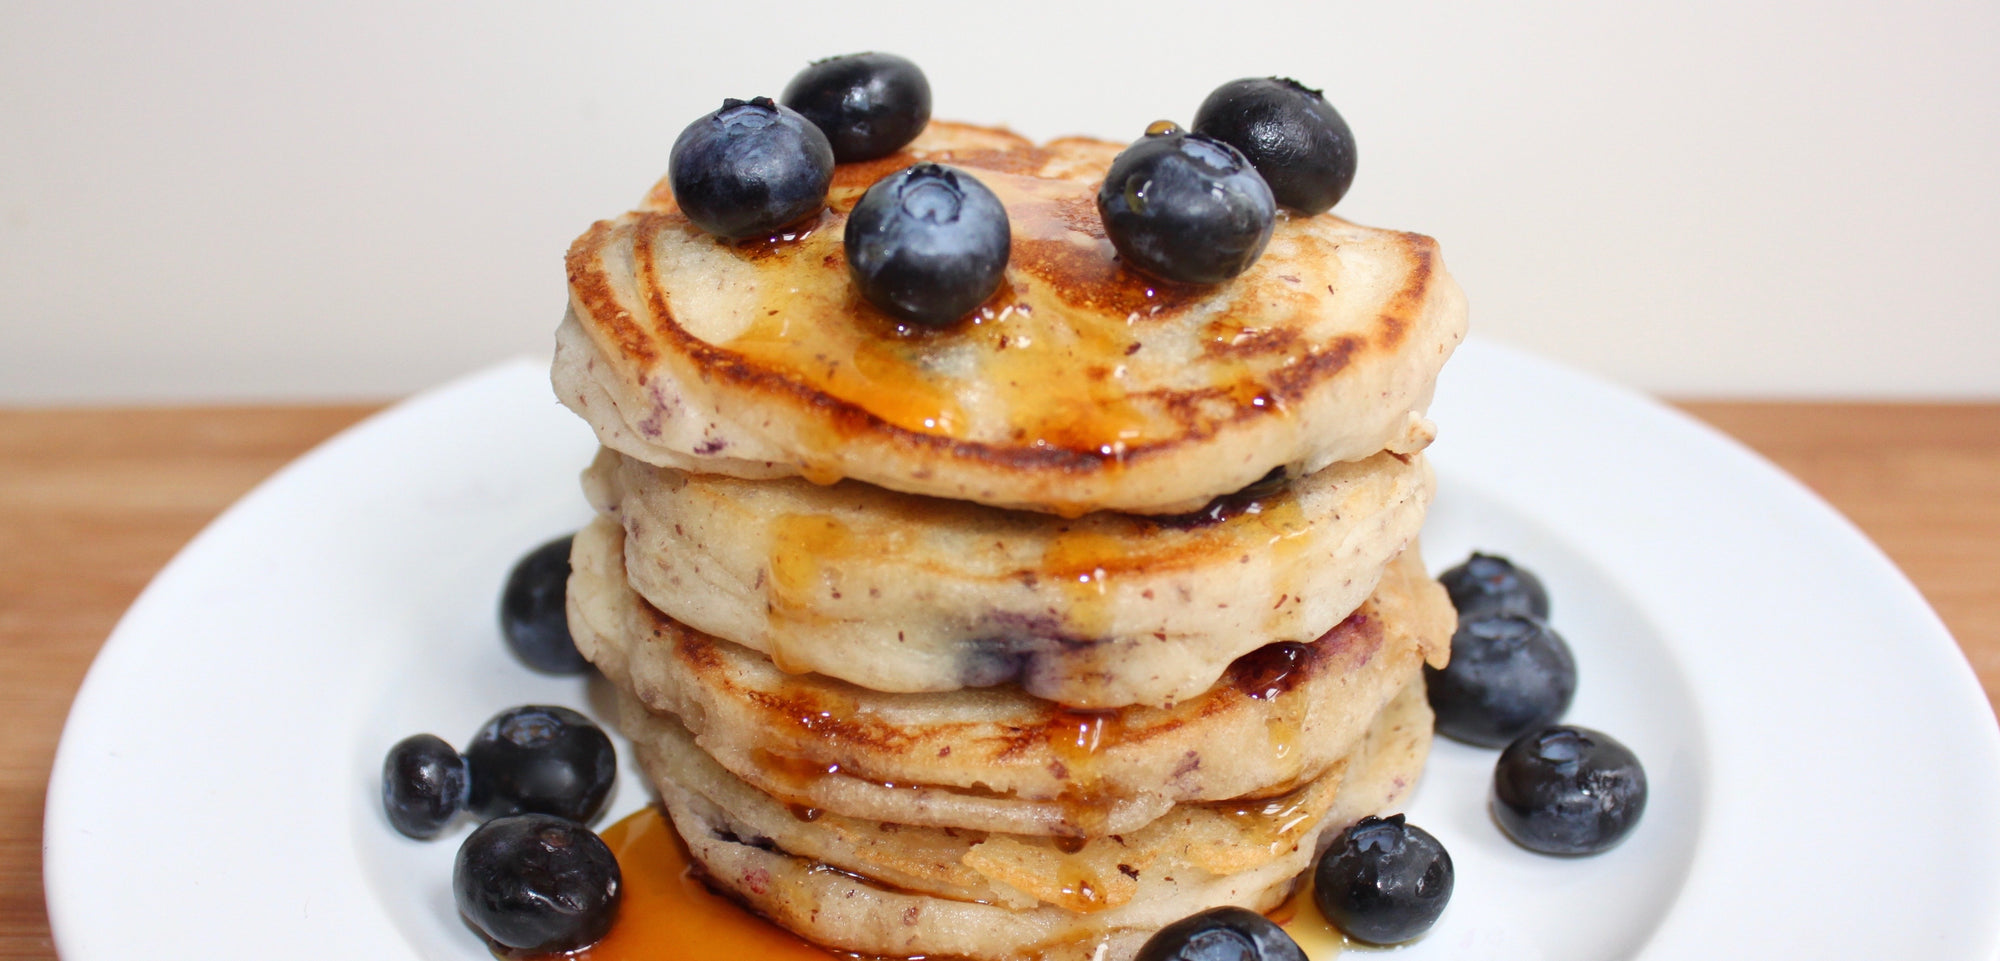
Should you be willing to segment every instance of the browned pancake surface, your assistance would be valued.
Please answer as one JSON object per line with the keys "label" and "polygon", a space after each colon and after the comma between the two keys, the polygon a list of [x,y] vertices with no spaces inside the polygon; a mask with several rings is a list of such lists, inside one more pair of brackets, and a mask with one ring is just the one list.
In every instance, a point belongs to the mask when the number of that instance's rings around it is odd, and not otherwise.
{"label": "browned pancake surface", "polygon": [[[1265,256],[1239,279],[1209,288],[1152,281],[1119,263],[1095,211],[1095,190],[1120,145],[1072,138],[1040,146],[1003,132],[937,122],[909,149],[883,160],[838,167],[825,213],[779,237],[730,244],[703,233],[680,214],[663,182],[635,212],[593,225],[568,254],[572,318],[584,336],[567,339],[557,373],[559,393],[615,447],[653,463],[750,477],[793,473],[824,482],[850,476],[894,489],[1074,515],[1097,507],[1150,513],[1187,510],[1284,467],[1299,472],[1384,450],[1419,450],[1432,436],[1421,415],[1438,368],[1463,334],[1464,304],[1429,237],[1357,226],[1333,216],[1281,216]],[[920,159],[964,167],[1002,197],[1014,233],[1010,264],[1000,290],[969,319],[941,331],[901,326],[862,300],[850,279],[841,240],[847,213],[875,180]]]}

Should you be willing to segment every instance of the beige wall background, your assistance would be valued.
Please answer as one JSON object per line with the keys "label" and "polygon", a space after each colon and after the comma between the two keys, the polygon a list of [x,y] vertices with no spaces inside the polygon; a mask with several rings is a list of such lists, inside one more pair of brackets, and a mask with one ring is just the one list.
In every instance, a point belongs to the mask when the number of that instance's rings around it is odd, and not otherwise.
{"label": "beige wall background", "polygon": [[565,298],[560,254],[589,221],[624,209],[660,174],[680,128],[727,96],[773,95],[810,58],[865,49],[900,51],[927,69],[939,116],[1007,125],[1040,138],[1077,132],[1129,140],[1158,117],[1187,121],[1208,89],[1237,76],[1285,74],[1324,88],[1359,138],[1360,176],[1339,211],[1354,220],[1433,233],[1472,299],[1475,330],[1644,389],[1683,395],[2000,398],[2000,2],[1798,2],[1230,3],[991,2],[987,3],[530,3],[361,0],[338,4],[0,0],[0,403],[374,398],[409,392],[512,355],[546,353]]}

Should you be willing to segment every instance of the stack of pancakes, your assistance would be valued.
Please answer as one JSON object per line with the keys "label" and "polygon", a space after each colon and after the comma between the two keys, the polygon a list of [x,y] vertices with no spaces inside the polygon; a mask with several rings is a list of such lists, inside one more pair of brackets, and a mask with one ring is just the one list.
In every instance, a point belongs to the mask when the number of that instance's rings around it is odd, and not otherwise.
{"label": "stack of pancakes", "polygon": [[[632,213],[594,225],[569,251],[571,309],[559,332],[554,379],[560,399],[592,424],[604,446],[583,485],[600,516],[575,539],[569,600],[574,639],[621,692],[621,719],[690,853],[714,886],[814,942],[859,954],[1004,959],[1126,958],[1158,927],[1213,905],[1273,908],[1341,826],[1395,806],[1418,777],[1431,735],[1420,666],[1443,663],[1454,613],[1414,546],[1434,481],[1421,452],[1433,435],[1424,413],[1438,369],[1464,333],[1464,302],[1427,237],[1358,227],[1331,215],[1284,217],[1255,267],[1215,288],[1151,282],[1120,267],[1097,219],[1094,191],[1120,145],[1069,139],[1038,146],[1002,131],[938,123],[897,156],[837,168],[826,214],[780,237],[732,245],[705,234],[680,215],[664,182]],[[1006,281],[976,315],[946,330],[905,329],[867,305],[850,284],[840,241],[846,213],[875,179],[920,159],[963,167],[1002,197],[1014,232]]]}

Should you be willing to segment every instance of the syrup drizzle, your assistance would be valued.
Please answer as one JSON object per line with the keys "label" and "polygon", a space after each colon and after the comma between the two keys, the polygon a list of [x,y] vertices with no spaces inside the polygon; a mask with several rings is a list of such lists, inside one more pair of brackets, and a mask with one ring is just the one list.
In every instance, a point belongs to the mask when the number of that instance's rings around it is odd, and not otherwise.
{"label": "syrup drizzle", "polygon": [[832,958],[853,959],[854,955],[832,952],[812,944],[746,910],[734,902],[709,890],[696,876],[678,834],[655,807],[648,807],[606,828],[601,835],[618,860],[624,888],[619,913],[610,932],[596,944],[567,956],[575,961],[649,961],[671,957],[683,961],[826,961]]}
{"label": "syrup drizzle", "polygon": [[[1148,328],[1216,295],[1211,288],[1158,282],[1133,273],[1119,263],[1097,216],[1090,184],[982,168],[974,173],[1004,201],[1014,234],[1010,266],[1000,289],[963,322],[941,331],[902,325],[861,299],[848,277],[840,230],[859,185],[834,190],[830,210],[809,230],[726,248],[746,261],[779,260],[783,265],[759,272],[756,298],[745,324],[717,343],[728,351],[784,374],[905,430],[927,435],[1068,450],[1122,462],[1126,450],[1177,437],[1189,429],[1188,417],[1229,419],[1254,410],[1284,414],[1268,376],[1295,359],[1287,328],[1256,328],[1229,321],[1199,322],[1163,336],[1171,349],[1147,352]],[[814,447],[836,451],[841,428],[836,417]],[[833,465],[812,465],[811,479],[829,481],[839,476]],[[1142,383],[1188,393],[1169,404]]]}
{"label": "syrup drizzle", "polygon": [[849,527],[830,515],[785,514],[774,523],[768,566],[772,576],[767,594],[770,649],[768,653],[774,665],[790,675],[809,672],[813,666],[796,653],[796,646],[829,619],[819,612],[823,609],[822,593],[832,599],[840,596],[836,565],[857,552],[856,541]]}
{"label": "syrup drizzle", "polygon": [[1350,948],[1367,946],[1350,940],[1323,916],[1313,900],[1312,871],[1307,871],[1290,897],[1277,908],[1267,913],[1269,918],[1280,925],[1299,945],[1310,961],[1328,961]]}
{"label": "syrup drizzle", "polygon": [[[1113,800],[1102,787],[1102,755],[1117,745],[1124,737],[1123,716],[1116,712],[1094,712],[1063,709],[1053,713],[1044,728],[1050,749],[1067,774],[1067,786],[1057,798],[1066,822],[1087,838],[1108,834]],[[1090,878],[1078,876],[1061,878],[1066,890],[1073,888],[1082,904],[1095,904],[1097,887]],[[1082,844],[1077,842],[1075,850],[1081,850]]]}

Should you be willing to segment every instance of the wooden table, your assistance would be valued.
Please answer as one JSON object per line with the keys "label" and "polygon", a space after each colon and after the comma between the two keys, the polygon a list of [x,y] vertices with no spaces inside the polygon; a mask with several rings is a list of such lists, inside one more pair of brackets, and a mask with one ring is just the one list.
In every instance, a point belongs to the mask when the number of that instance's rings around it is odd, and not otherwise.
{"label": "wooden table", "polygon": [[[0,726],[0,959],[53,957],[42,893],[40,840],[44,790],[65,713],[91,659],[118,617],[154,573],[209,519],[273,470],[374,408],[366,407],[64,411],[0,411],[0,649],[7,665],[0,678],[7,723]],[[1767,455],[1824,495],[1885,548],[1932,602],[1964,648],[1991,700],[2000,689],[2000,405],[1954,406],[1700,403],[1683,406]]]}

